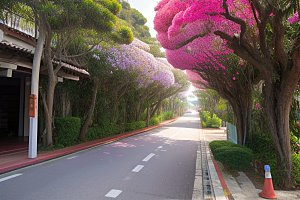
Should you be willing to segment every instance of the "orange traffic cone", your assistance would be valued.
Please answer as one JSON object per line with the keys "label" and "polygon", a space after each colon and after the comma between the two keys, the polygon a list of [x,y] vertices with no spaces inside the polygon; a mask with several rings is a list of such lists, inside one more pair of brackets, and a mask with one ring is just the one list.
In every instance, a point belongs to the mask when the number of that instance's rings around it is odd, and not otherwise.
{"label": "orange traffic cone", "polygon": [[259,195],[260,196],[267,199],[277,199],[277,195],[276,197],[273,186],[272,179],[270,171],[270,167],[269,165],[265,165],[265,180],[263,190]]}

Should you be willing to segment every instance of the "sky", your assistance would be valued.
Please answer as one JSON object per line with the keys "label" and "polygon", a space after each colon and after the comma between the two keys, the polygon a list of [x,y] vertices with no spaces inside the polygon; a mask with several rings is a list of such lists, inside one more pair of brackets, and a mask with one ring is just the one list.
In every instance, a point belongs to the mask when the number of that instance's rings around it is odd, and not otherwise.
{"label": "sky", "polygon": [[154,9],[160,0],[128,0],[128,2],[131,6],[131,8],[135,8],[136,9],[141,13],[143,14],[143,16],[147,18],[147,20],[146,27],[147,25],[150,29],[151,38],[152,37],[156,37],[156,31],[154,30],[154,26],[153,21],[156,13],[155,13]]}

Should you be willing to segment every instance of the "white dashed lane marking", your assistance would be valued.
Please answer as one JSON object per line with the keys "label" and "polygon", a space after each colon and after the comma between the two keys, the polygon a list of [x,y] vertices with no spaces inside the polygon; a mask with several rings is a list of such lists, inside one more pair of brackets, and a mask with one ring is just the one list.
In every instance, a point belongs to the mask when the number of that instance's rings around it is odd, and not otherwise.
{"label": "white dashed lane marking", "polygon": [[115,198],[119,196],[122,191],[120,190],[113,189],[104,196],[106,197]]}
{"label": "white dashed lane marking", "polygon": [[0,183],[1,182],[14,178],[19,176],[23,174],[16,174],[14,175],[13,175],[0,179]]}
{"label": "white dashed lane marking", "polygon": [[138,165],[131,171],[134,172],[138,172],[145,166],[143,165]]}
{"label": "white dashed lane marking", "polygon": [[141,161],[143,161],[146,162],[150,160],[155,154],[152,153],[150,154],[145,158]]}

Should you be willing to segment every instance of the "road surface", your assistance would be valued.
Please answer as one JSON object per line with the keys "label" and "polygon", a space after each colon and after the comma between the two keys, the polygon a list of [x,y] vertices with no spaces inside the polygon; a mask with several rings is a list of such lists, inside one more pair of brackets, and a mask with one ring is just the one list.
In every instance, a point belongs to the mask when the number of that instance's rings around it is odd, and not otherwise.
{"label": "road surface", "polygon": [[138,200],[175,199],[192,199],[194,186],[196,162],[199,139],[199,114],[195,112],[191,113],[187,113],[182,117],[174,122],[162,127],[108,144],[94,148],[90,150],[74,154],[28,168],[19,170],[0,176],[0,200],[66,200],[103,199]]}

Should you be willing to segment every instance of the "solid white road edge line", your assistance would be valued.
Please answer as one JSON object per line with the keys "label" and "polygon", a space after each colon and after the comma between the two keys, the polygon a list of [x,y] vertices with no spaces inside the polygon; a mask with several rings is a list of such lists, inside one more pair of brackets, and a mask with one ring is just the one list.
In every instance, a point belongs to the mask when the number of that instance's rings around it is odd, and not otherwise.
{"label": "solid white road edge line", "polygon": [[104,196],[106,197],[115,198],[123,191],[119,190],[113,189]]}
{"label": "solid white road edge line", "polygon": [[14,178],[19,176],[23,174],[16,174],[14,175],[13,175],[0,179],[0,183],[1,182]]}
{"label": "solid white road edge line", "polygon": [[66,158],[69,160],[73,159],[79,156],[73,156],[75,157]]}
{"label": "solid white road edge line", "polygon": [[138,172],[145,166],[143,165],[138,165],[131,171],[134,172]]}
{"label": "solid white road edge line", "polygon": [[156,154],[153,153],[149,154],[146,158],[145,157],[142,161],[146,162],[150,160],[150,159]]}

